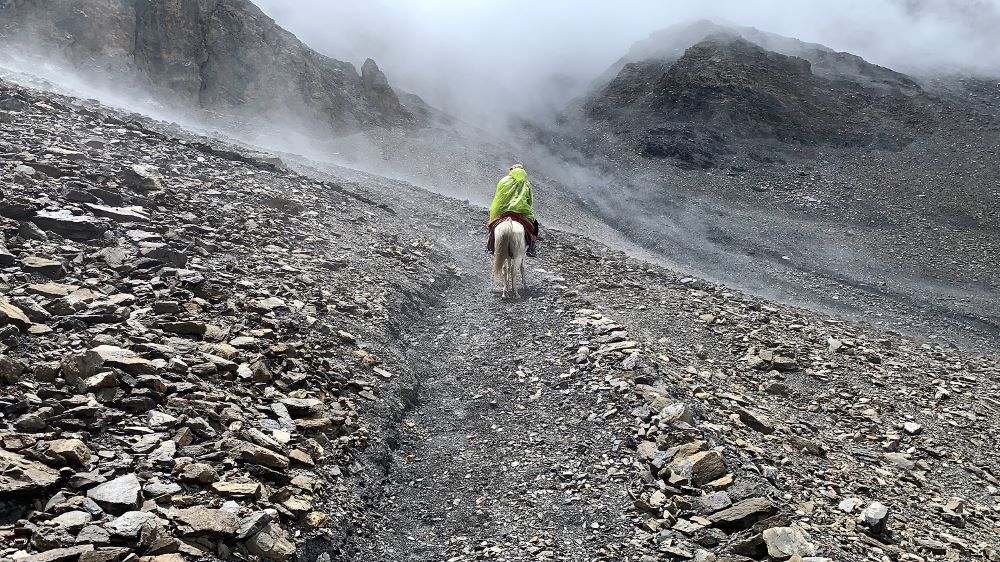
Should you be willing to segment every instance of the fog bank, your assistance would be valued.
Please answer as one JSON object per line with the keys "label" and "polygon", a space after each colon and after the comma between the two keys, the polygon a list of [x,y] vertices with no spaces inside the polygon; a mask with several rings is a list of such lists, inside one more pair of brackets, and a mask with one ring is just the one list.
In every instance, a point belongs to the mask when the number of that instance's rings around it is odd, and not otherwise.
{"label": "fog bank", "polygon": [[873,62],[909,73],[950,72],[954,71],[1000,74],[1000,44],[995,37],[1000,25],[1000,0],[812,0],[808,2],[789,0],[673,0],[629,0],[613,2],[594,0],[411,0],[405,1],[255,0],[258,6],[310,46],[330,56],[359,64],[367,57],[374,57],[395,86],[417,93],[433,105],[470,120],[488,124],[499,115],[518,114],[540,119],[586,90],[590,81],[627,52],[630,45],[655,31],[679,23],[705,18],[721,23],[750,26],[860,55]]}

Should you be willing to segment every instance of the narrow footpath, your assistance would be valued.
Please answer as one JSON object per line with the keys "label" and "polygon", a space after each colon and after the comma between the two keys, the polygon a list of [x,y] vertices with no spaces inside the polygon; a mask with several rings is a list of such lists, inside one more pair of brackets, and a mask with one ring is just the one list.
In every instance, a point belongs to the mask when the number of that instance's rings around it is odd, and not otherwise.
{"label": "narrow footpath", "polygon": [[[409,359],[419,382],[416,405],[402,421],[399,447],[395,450],[378,535],[360,539],[365,560],[431,561],[436,560],[576,560],[617,559],[617,551],[636,531],[627,516],[631,500],[628,493],[630,452],[622,447],[625,436],[608,424],[607,388],[581,393],[569,384],[573,356],[581,342],[568,328],[580,303],[555,275],[539,270],[546,258],[529,262],[529,289],[518,302],[501,300],[498,285],[489,278],[486,258],[468,233],[461,232],[441,242],[454,252],[463,275],[417,330],[408,335]],[[620,450],[621,459],[609,455]]]}

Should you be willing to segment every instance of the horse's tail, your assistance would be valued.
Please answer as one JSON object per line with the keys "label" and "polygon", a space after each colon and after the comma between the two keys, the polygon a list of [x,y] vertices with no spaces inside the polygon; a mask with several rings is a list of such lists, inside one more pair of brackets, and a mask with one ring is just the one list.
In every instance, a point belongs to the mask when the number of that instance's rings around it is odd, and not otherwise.
{"label": "horse's tail", "polygon": [[494,229],[494,255],[492,269],[492,274],[494,278],[500,278],[503,273],[503,265],[509,258],[509,239],[511,232],[511,220],[507,219],[498,224]]}

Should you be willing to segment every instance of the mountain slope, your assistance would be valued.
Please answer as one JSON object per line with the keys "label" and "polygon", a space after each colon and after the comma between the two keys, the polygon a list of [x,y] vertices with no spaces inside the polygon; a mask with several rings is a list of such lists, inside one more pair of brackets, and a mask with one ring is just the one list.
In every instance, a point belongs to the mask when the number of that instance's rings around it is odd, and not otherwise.
{"label": "mountain slope", "polygon": [[82,73],[106,72],[113,81],[130,80],[133,85],[152,89],[156,96],[182,108],[192,107],[267,121],[325,125],[343,133],[374,126],[389,127],[411,125],[415,117],[404,108],[373,60],[366,62],[360,73],[353,65],[324,56],[303,45],[295,36],[280,27],[248,0],[198,0],[163,2],[156,0],[1,0],[0,5],[0,38],[10,46],[21,46],[50,55],[54,52]]}
{"label": "mountain slope", "polygon": [[815,48],[809,51],[821,72],[815,72],[811,60],[766,49],[731,32],[713,34],[685,49],[677,59],[670,59],[676,49],[638,51],[658,57],[625,64],[612,81],[590,97],[582,107],[589,126],[608,130],[646,157],[674,159],[681,166],[708,168],[719,164],[722,158],[745,158],[768,163],[801,145],[823,145],[896,150],[912,141],[913,135],[932,129],[933,119],[921,106],[931,102],[915,82],[889,70],[866,63],[858,57]]}
{"label": "mountain slope", "polygon": [[373,175],[352,183],[317,173],[299,174],[167,124],[0,82],[0,425],[3,560],[30,562],[173,561],[214,557],[252,561],[515,560],[766,560],[816,554],[820,560],[997,560],[998,506],[1000,402],[995,348],[983,356],[768,301],[629,258],[593,240],[548,228],[523,301],[501,301],[482,254],[482,209]]}

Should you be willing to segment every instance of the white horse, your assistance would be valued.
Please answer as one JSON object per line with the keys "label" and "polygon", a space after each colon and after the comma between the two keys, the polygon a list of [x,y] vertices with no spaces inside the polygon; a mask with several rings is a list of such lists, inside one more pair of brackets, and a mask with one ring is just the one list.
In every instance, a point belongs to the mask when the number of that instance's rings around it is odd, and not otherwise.
{"label": "white horse", "polygon": [[517,221],[507,218],[498,224],[494,230],[494,257],[492,271],[494,278],[502,278],[503,282],[502,298],[508,298],[508,286],[516,299],[520,298],[516,281],[516,270],[520,270],[523,286],[527,289],[524,264],[527,249],[524,227]]}

